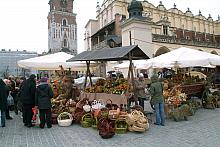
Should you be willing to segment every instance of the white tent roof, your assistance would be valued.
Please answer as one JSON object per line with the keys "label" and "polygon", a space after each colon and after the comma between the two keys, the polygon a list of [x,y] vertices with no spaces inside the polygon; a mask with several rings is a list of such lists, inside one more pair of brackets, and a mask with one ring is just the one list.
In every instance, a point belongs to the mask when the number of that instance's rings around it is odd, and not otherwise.
{"label": "white tent roof", "polygon": [[182,47],[161,55],[151,59],[147,60],[143,67],[148,68],[160,68],[178,67],[182,68],[185,67],[205,66],[209,65],[216,66],[220,65],[220,56],[197,50],[184,47]]}
{"label": "white tent roof", "polygon": [[[141,66],[142,68],[142,65],[146,63],[146,60],[134,60],[132,61],[133,63],[135,68],[140,69]],[[126,61],[122,63],[115,66],[113,67],[116,69],[122,69],[129,68],[129,66],[130,62],[128,61]]]}
{"label": "white tent roof", "polygon": [[[17,63],[19,67],[25,68],[29,69],[28,68],[39,70],[56,70],[60,69],[59,66],[62,65],[64,69],[70,68],[75,69],[82,68],[86,67],[86,63],[84,62],[79,61],[75,62],[67,62],[65,61],[75,56],[62,52],[57,52],[59,53],[50,54],[42,56],[32,58],[18,61]],[[92,65],[94,65],[93,63]]]}

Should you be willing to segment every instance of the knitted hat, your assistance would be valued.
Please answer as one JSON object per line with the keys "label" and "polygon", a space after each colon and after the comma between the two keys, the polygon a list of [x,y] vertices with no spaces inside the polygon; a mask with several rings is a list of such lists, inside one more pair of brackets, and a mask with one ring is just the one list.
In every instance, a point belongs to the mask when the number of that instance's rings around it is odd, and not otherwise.
{"label": "knitted hat", "polygon": [[34,80],[36,77],[34,74],[31,74],[30,77],[30,79]]}

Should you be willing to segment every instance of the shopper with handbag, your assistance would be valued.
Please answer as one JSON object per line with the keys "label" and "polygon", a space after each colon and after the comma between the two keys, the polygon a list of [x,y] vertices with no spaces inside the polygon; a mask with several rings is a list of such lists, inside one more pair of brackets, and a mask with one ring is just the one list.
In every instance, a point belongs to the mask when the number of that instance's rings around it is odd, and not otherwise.
{"label": "shopper with handbag", "polygon": [[51,98],[53,98],[53,92],[51,88],[48,84],[47,81],[49,80],[45,77],[44,77],[40,79],[40,83],[37,87],[36,91],[35,102],[36,108],[40,109],[39,110],[40,116],[40,128],[44,129],[45,123],[47,124],[47,128],[51,128],[52,127],[51,116],[52,115],[51,112],[52,105],[51,102]]}
{"label": "shopper with handbag", "polygon": [[8,90],[6,85],[2,79],[0,79],[0,104],[1,118],[1,127],[5,127],[6,114],[7,104]]}

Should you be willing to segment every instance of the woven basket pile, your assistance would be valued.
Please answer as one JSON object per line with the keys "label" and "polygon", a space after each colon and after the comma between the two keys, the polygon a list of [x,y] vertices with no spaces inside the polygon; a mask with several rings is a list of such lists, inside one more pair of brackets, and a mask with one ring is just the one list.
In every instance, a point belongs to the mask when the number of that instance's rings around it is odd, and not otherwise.
{"label": "woven basket pile", "polygon": [[129,113],[126,119],[126,121],[128,125],[128,130],[131,131],[139,132],[143,132],[149,129],[149,125],[147,117],[145,116],[144,115],[141,111],[134,110],[130,115]]}

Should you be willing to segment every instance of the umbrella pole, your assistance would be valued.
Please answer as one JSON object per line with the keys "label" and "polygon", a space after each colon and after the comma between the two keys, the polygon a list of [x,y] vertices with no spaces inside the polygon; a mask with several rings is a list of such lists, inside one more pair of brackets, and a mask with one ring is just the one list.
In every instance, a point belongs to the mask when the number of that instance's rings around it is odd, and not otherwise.
{"label": "umbrella pole", "polygon": [[91,72],[89,66],[90,68],[90,61],[88,61],[88,70],[87,68],[88,72],[90,81],[90,85],[92,88],[93,82],[92,84]]}
{"label": "umbrella pole", "polygon": [[89,61],[86,61],[87,68],[85,77],[84,90],[85,90],[87,83],[87,78],[89,70]]}
{"label": "umbrella pole", "polygon": [[131,82],[133,89],[134,97],[136,94],[136,88],[134,82],[134,74],[133,73],[134,69],[133,71],[132,60],[132,56],[130,52],[129,55],[129,59],[130,63],[129,68],[129,73],[130,77],[128,78],[132,81]]}

